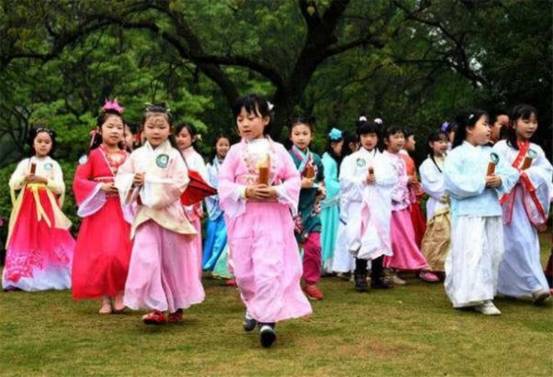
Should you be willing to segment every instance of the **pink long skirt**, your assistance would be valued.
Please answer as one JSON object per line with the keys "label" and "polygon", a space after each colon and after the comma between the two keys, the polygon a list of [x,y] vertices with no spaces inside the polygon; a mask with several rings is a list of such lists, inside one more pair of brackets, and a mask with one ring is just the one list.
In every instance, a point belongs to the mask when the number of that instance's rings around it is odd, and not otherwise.
{"label": "pink long skirt", "polygon": [[387,268],[393,268],[401,270],[419,270],[428,268],[427,261],[417,245],[415,234],[410,214],[409,208],[397,211],[392,211],[391,222],[391,234],[393,255],[389,257],[384,257],[384,266]]}
{"label": "pink long skirt", "polygon": [[153,221],[148,221],[139,227],[136,232],[125,289],[124,298],[125,305],[133,310],[145,309],[174,312],[178,309],[185,309],[204,300],[205,294],[198,271],[198,256],[193,248],[191,237],[170,231],[160,226]]}

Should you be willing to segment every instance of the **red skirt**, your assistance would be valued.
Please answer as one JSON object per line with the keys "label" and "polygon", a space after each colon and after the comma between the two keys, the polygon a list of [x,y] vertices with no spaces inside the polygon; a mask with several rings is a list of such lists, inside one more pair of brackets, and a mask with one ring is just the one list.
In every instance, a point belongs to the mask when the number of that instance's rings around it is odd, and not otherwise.
{"label": "red skirt", "polygon": [[78,299],[108,296],[112,297],[123,291],[127,277],[132,245],[130,238],[130,225],[124,219],[122,211],[118,197],[108,197],[103,207],[97,212],[83,219],[78,236],[73,265],[72,282],[72,293],[74,298]]}
{"label": "red skirt", "polygon": [[417,202],[410,205],[409,209],[410,215],[412,221],[415,234],[415,241],[419,248],[421,247],[423,237],[426,230],[426,221],[422,210],[420,204]]}

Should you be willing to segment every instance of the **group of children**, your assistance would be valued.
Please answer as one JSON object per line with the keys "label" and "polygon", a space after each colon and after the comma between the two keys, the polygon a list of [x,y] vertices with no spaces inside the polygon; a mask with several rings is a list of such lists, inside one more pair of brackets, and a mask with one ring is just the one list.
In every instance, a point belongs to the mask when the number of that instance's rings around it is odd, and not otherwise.
{"label": "group of children", "polygon": [[[546,225],[552,193],[553,168],[538,145],[528,142],[537,128],[537,111],[529,105],[516,106],[500,140],[491,147],[492,119],[480,109],[458,115],[454,126],[431,133],[428,139],[429,156],[418,169],[409,154],[415,147],[414,135],[407,130],[360,117],[354,139],[334,128],[328,134],[328,147],[322,158],[309,149],[316,129],[312,117],[295,117],[289,124],[289,150],[269,137],[272,114],[270,104],[257,94],[241,97],[232,108],[241,142],[232,145],[229,136],[216,137],[215,156],[208,167],[193,146],[197,136],[192,124],[174,124],[170,111],[163,105],[147,105],[142,120],[143,144],[131,152],[122,107],[115,101],[107,101],[99,115],[88,154],[80,160],[72,183],[81,222],[76,242],[69,231],[71,223],[60,210],[65,190],[61,168],[51,157],[55,149],[55,132],[46,128],[34,128],[30,134],[31,157],[20,162],[9,181],[13,202],[2,282],[4,289],[38,290],[71,288],[74,299],[101,299],[101,314],[118,313],[126,308],[150,310],[142,319],[147,325],[181,322],[184,309],[203,301],[202,271],[209,271],[238,287],[245,309],[243,329],[251,332],[258,326],[261,345],[269,348],[276,339],[276,322],[312,313],[308,299],[321,300],[325,297],[318,283],[325,273],[353,274],[355,289],[360,292],[405,284],[401,274],[410,270],[427,282],[444,281],[446,292],[455,308],[469,307],[488,315],[501,314],[492,301],[496,293],[518,297],[529,295],[539,304],[550,296],[541,265],[538,234]],[[199,180],[217,189],[217,194],[205,198],[205,210],[190,188]],[[205,216],[207,233],[202,246],[202,220]],[[426,194],[426,221],[420,204]]]}

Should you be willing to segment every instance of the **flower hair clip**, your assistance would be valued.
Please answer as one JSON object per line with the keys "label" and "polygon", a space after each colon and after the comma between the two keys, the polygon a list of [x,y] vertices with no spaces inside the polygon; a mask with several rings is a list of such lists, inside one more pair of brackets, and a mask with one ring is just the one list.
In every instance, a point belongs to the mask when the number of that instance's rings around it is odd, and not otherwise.
{"label": "flower hair clip", "polygon": [[442,123],[440,127],[440,131],[446,133],[448,130],[449,126],[449,122],[446,121]]}
{"label": "flower hair clip", "polygon": [[379,125],[383,125],[384,122],[383,121],[381,118],[376,118],[372,121],[375,121],[373,122]]}
{"label": "flower hair clip", "polygon": [[341,130],[334,128],[332,128],[328,134],[329,140],[332,141],[339,141],[343,139],[343,134]]}
{"label": "flower hair clip", "polygon": [[114,111],[120,114],[122,114],[124,110],[124,106],[123,108],[118,102],[117,99],[115,99],[111,101],[108,99],[106,99],[104,104],[102,108],[103,111]]}
{"label": "flower hair clip", "polygon": [[359,117],[358,120],[360,122],[365,122],[367,121],[367,117],[363,115]]}

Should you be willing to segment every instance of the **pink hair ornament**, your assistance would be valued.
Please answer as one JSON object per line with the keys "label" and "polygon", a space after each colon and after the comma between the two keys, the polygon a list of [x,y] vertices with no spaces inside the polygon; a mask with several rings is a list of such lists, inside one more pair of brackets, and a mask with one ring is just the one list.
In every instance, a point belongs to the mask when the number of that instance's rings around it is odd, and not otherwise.
{"label": "pink hair ornament", "polygon": [[114,111],[120,114],[122,114],[124,110],[124,106],[123,108],[118,102],[117,99],[113,99],[111,102],[109,99],[106,99],[104,104],[102,108],[103,111],[107,111],[109,110]]}

